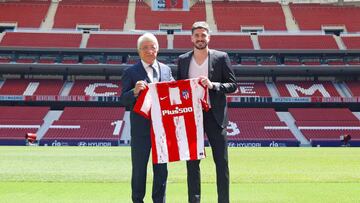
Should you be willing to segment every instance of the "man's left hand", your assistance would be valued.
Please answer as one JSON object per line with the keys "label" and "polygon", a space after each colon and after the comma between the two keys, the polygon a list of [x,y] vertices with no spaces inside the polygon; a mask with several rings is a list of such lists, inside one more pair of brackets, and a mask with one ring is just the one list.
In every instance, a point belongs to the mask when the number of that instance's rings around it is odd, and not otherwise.
{"label": "man's left hand", "polygon": [[204,76],[200,76],[199,79],[200,79],[200,83],[204,86],[208,87],[209,89],[213,89],[213,85],[211,81],[206,77]]}

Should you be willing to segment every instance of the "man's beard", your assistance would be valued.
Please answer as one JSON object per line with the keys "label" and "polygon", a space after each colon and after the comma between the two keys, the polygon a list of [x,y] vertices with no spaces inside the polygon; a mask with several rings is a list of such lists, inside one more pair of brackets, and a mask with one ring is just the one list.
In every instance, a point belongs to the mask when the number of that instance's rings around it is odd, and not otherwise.
{"label": "man's beard", "polygon": [[195,48],[199,50],[203,50],[203,49],[207,48],[208,44],[206,41],[203,41],[203,44],[199,45],[201,46],[197,45],[197,42],[193,43]]}

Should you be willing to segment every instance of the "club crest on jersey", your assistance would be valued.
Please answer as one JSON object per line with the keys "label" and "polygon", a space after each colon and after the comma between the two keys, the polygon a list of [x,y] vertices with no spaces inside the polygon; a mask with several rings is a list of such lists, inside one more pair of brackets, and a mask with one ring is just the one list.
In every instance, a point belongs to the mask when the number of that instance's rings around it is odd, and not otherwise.
{"label": "club crest on jersey", "polygon": [[188,99],[190,98],[189,91],[187,90],[183,90],[182,93],[182,97],[187,100]]}

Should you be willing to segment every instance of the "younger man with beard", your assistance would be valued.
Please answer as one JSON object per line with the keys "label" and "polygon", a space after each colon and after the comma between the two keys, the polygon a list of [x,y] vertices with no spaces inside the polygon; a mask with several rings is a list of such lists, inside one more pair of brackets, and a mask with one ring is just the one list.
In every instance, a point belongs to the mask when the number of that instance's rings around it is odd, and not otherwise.
{"label": "younger man with beard", "polygon": [[[230,60],[227,53],[214,50],[208,48],[208,44],[210,40],[209,27],[206,22],[195,22],[192,27],[192,33],[191,40],[194,46],[193,50],[180,56],[178,62],[177,79],[200,78],[200,82],[209,88],[209,93],[211,109],[207,112],[203,112],[204,118],[204,128],[211,146],[216,169],[218,201],[220,203],[229,203],[229,178],[228,157],[226,129],[228,123],[227,116],[227,106],[225,94],[235,92],[237,87],[235,76],[231,67]],[[200,197],[200,160],[187,161],[188,202],[192,203],[200,203]]]}

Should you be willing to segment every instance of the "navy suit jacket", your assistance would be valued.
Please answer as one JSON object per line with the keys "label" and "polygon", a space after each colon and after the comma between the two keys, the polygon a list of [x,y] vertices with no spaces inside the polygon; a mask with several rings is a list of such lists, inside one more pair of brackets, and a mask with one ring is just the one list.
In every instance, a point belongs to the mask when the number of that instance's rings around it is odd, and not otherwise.
{"label": "navy suit jacket", "polygon": [[[232,69],[231,63],[227,53],[215,50],[210,49],[208,59],[208,77],[210,81],[214,83],[214,88],[209,90],[209,94],[211,106],[211,110],[218,124],[223,127],[226,127],[228,123],[227,114],[227,108],[226,93],[230,93],[235,92],[237,88],[235,75]],[[193,50],[180,56],[178,60],[177,79],[189,79],[189,68],[191,60],[193,55]]]}
{"label": "navy suit jacket", "polygon": [[[148,78],[147,73],[142,64],[140,60],[137,64],[135,64],[124,71],[122,78],[122,92],[120,98],[121,103],[125,106],[127,110],[131,111],[130,113],[131,131],[131,136],[146,136],[150,135],[150,121],[142,116],[132,111],[135,104],[137,99],[138,98],[134,96],[134,92],[133,92],[136,82],[141,80],[146,81],[150,84],[150,79]],[[171,70],[168,66],[164,64],[159,62],[159,70],[160,76],[159,81],[169,81],[174,80],[172,76]]]}

